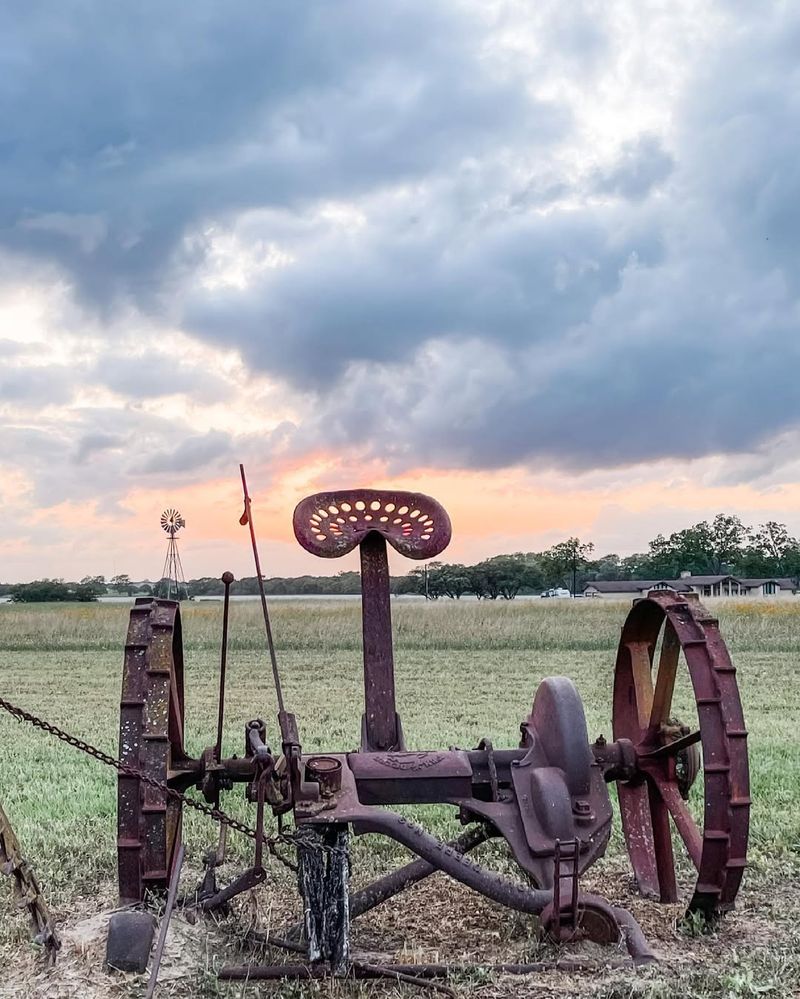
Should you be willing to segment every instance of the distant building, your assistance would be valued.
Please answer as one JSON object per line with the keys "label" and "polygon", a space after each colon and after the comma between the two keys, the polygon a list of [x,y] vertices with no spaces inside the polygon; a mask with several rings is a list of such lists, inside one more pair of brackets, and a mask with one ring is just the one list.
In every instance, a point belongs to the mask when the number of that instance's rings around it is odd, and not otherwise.
{"label": "distant building", "polygon": [[679,579],[668,579],[613,581],[595,581],[584,584],[583,597],[626,598],[644,597],[651,590],[662,589],[680,593],[694,593],[702,597],[739,597],[790,598],[797,594],[798,588],[794,580],[786,578],[742,578],[729,575],[694,575],[683,573]]}

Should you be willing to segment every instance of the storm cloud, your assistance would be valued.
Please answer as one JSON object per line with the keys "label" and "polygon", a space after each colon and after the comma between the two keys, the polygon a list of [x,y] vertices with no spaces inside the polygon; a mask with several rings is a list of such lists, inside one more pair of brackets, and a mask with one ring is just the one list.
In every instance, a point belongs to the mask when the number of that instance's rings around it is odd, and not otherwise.
{"label": "storm cloud", "polygon": [[[0,248],[24,270],[60,275],[80,315],[102,330],[96,360],[80,368],[79,384],[123,396],[130,406],[98,427],[82,415],[60,424],[64,455],[99,470],[74,491],[119,467],[127,475],[198,474],[232,460],[240,440],[228,430],[157,421],[137,405],[177,392],[198,402],[234,404],[234,387],[217,371],[125,351],[135,326],[177,331],[205,349],[234,353],[252,376],[280,386],[302,417],[283,443],[300,456],[323,441],[404,467],[496,468],[520,463],[588,471],[662,458],[753,452],[799,424],[800,234],[800,15],[788,5],[676,4],[665,14],[658,4],[527,4],[311,2],[114,6],[66,1],[54,7],[7,4],[0,49]],[[0,382],[6,401],[46,396],[47,367],[7,371]],[[52,402],[69,403],[71,389],[53,368]],[[42,452],[42,494],[52,491],[50,443]]]}
{"label": "storm cloud", "polygon": [[241,0],[223,8],[209,0],[170,8],[149,1],[126,8],[71,1],[47,10],[19,2],[7,5],[0,56],[0,112],[4,127],[0,198],[3,244],[18,251],[59,261],[87,302],[107,307],[125,297],[150,308],[197,259],[181,242],[197,225],[254,207],[272,205],[297,207],[322,198],[348,198],[387,184],[415,182],[463,157],[481,155],[503,136],[544,144],[565,127],[559,109],[533,99],[511,79],[498,78],[485,70],[481,58],[485,24],[455,6],[393,1],[379,7],[362,0],[333,5],[324,2],[260,4]]}

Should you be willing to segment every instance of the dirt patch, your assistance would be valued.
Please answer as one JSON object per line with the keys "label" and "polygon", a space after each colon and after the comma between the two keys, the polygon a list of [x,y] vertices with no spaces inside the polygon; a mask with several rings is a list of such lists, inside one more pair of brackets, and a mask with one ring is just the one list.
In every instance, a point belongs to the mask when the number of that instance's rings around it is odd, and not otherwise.
{"label": "dirt patch", "polygon": [[[535,989],[536,997],[591,996],[595,997],[717,995],[712,992],[687,990],[681,983],[704,970],[724,969],[743,951],[751,955],[792,946],[791,927],[798,910],[798,897],[784,890],[779,907],[763,883],[748,886],[740,897],[740,907],[726,918],[716,933],[694,936],[675,927],[684,910],[680,905],[664,906],[636,895],[625,861],[609,860],[586,877],[583,886],[632,911],[659,957],[659,964],[641,972],[602,968],[603,963],[625,956],[624,949],[586,943],[558,948],[539,939],[534,919],[505,909],[441,875],[435,875],[352,923],[353,954],[371,962],[469,964],[471,970],[456,975],[450,983],[460,995],[491,999],[510,999]],[[274,881],[237,899],[226,919],[199,918],[192,922],[190,913],[177,912],[170,927],[157,996],[178,999],[218,996],[389,996],[426,994],[392,982],[324,983],[268,985],[216,984],[216,971],[225,963],[297,961],[296,956],[247,942],[248,931],[276,932],[299,917],[298,899],[289,880],[276,871]],[[29,944],[20,945],[0,984],[0,997],[34,996],[43,999],[132,999],[143,995],[147,978],[105,971],[104,956],[110,908],[99,911],[88,902],[59,924],[63,947],[55,968],[46,968],[40,954]],[[574,974],[551,969],[526,978],[494,973],[484,966],[499,963],[553,962],[565,956],[599,963],[601,970]]]}
{"label": "dirt patch", "polygon": [[[62,946],[55,966],[50,968],[34,946],[20,948],[9,966],[5,969],[0,987],[0,997],[34,996],[43,999],[106,999],[110,997],[140,995],[147,977],[131,975],[105,969],[105,954],[109,920],[115,910],[107,909],[60,924],[58,928]],[[198,968],[203,966],[206,955],[209,932],[217,932],[214,923],[191,925],[181,913],[177,913],[171,922],[159,981],[163,983],[189,983],[197,978]]]}

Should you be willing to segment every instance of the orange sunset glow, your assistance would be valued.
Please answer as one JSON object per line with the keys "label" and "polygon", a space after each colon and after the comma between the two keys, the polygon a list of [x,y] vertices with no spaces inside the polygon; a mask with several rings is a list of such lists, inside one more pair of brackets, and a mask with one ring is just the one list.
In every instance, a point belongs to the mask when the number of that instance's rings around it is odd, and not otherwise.
{"label": "orange sunset glow", "polygon": [[[490,473],[416,468],[393,477],[375,461],[348,464],[318,455],[308,462],[271,466],[254,460],[248,465],[248,477],[265,572],[269,575],[325,575],[358,567],[357,552],[335,561],[320,560],[299,548],[291,529],[293,507],[305,496],[321,490],[367,485],[381,489],[399,488],[428,493],[445,505],[453,525],[453,538],[445,556],[450,561],[472,563],[499,553],[541,550],[571,535],[594,541],[598,553],[614,552],[623,555],[644,549],[655,534],[679,529],[724,509],[753,522],[777,518],[800,530],[800,483],[788,483],[761,490],[745,484],[732,486],[697,481],[698,468],[683,466],[632,469],[604,478],[597,475],[572,476],[552,472],[538,476],[529,470],[513,469]],[[238,522],[243,502],[237,466],[227,475],[173,488],[133,489],[119,500],[119,509],[105,514],[101,504],[62,503],[28,514],[29,534],[3,544],[3,564],[15,579],[43,556],[36,538],[56,534],[66,540],[48,544],[47,565],[55,576],[126,572],[135,578],[156,578],[163,560],[163,540],[157,519],[165,504],[178,506],[188,521],[179,543],[187,576],[216,575],[229,568],[239,577],[253,574],[247,531]],[[392,572],[403,573],[412,565],[391,551]]]}

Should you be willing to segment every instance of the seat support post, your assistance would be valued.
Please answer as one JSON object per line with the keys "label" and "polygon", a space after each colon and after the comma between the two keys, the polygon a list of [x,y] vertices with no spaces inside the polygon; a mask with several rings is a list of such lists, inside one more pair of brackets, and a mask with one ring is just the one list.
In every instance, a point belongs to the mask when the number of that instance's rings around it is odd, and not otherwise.
{"label": "seat support post", "polygon": [[365,712],[362,728],[362,751],[388,751],[402,748],[402,736],[396,709],[390,595],[390,583],[386,541],[381,534],[371,530],[360,542]]}

